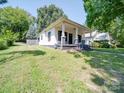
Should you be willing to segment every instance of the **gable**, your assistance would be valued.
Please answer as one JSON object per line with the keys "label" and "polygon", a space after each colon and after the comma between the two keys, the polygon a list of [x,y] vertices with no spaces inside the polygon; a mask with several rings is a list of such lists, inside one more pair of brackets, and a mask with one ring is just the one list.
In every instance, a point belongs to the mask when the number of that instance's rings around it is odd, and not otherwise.
{"label": "gable", "polygon": [[69,19],[62,17],[60,18],[54,22],[52,23],[45,29],[42,31],[47,31],[53,28],[57,25],[61,25],[63,23],[69,24],[82,29],[86,30],[88,32],[92,31],[89,29],[89,28],[75,22]]}

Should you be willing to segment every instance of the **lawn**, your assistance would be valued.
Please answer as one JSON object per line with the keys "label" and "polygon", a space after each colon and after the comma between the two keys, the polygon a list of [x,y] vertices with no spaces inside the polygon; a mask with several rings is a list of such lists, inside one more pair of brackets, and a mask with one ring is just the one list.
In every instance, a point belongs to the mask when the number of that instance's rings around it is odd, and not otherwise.
{"label": "lawn", "polygon": [[96,51],[84,52],[67,52],[59,50],[52,49],[39,46],[28,46],[24,44],[18,43],[14,46],[13,46],[8,49],[0,51],[0,93],[122,93],[123,90],[124,92],[124,56],[116,54],[107,54]]}
{"label": "lawn", "polygon": [[99,48],[94,50],[106,52],[116,53],[120,53],[124,54],[124,48]]}

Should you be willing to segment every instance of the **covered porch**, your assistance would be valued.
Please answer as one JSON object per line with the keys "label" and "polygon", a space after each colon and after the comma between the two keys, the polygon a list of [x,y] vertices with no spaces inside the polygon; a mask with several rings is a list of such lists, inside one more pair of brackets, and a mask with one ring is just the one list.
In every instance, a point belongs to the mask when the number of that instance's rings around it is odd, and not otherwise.
{"label": "covered porch", "polygon": [[62,50],[64,46],[65,47],[77,47],[80,42],[81,44],[81,42],[83,38],[85,33],[89,33],[90,31],[85,27],[77,23],[73,22],[70,20],[63,20],[63,21],[55,26],[56,35],[57,43],[61,48]]}

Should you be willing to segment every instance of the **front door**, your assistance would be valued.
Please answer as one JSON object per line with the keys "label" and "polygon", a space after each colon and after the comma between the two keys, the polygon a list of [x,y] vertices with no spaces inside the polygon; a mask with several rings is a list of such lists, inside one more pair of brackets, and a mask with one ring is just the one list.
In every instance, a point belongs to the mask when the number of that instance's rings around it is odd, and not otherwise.
{"label": "front door", "polygon": [[73,34],[69,33],[69,44],[72,44],[73,40]]}

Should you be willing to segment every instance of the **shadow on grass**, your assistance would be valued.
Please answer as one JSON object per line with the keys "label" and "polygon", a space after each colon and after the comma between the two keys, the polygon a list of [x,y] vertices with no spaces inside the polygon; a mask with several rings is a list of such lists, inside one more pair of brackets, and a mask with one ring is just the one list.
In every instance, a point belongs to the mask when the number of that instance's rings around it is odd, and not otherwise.
{"label": "shadow on grass", "polygon": [[107,88],[114,93],[122,93],[123,90],[124,92],[124,57],[120,55],[114,54],[108,54],[99,52],[95,52],[94,51],[90,52],[82,52],[82,54],[88,57],[90,57],[90,59],[85,59],[87,64],[88,64],[92,67],[98,69],[102,69],[106,72],[105,73],[114,78],[116,78],[118,82],[115,81],[110,79],[111,80],[106,79],[106,78],[99,77],[98,75],[92,75],[94,78],[91,79],[93,83],[94,81],[94,83],[99,86],[103,86],[103,85]]}
{"label": "shadow on grass", "polygon": [[68,53],[73,55],[76,58],[80,58],[84,57],[81,55],[87,56],[85,57],[89,57],[87,58],[89,59],[85,58],[85,62],[91,66],[93,68],[97,68],[95,69],[100,70],[100,68],[102,72],[102,70],[111,77],[116,79],[118,81],[113,80],[110,78],[108,78],[102,77],[96,74],[92,74],[90,75],[94,78],[91,78],[91,81],[97,85],[99,86],[103,86],[114,93],[122,93],[124,90],[124,56],[114,53],[108,53],[96,51],[84,51],[79,53],[77,52],[68,52]]}
{"label": "shadow on grass", "polygon": [[16,59],[20,57],[27,56],[25,55],[39,56],[41,55],[42,56],[46,54],[46,52],[39,50],[30,50],[26,51],[16,51],[5,53],[0,54],[0,56],[4,56],[0,58],[0,64],[2,64],[6,62],[8,62],[12,60]]}
{"label": "shadow on grass", "polygon": [[91,80],[96,84],[99,86],[103,86],[105,81],[103,78],[97,75],[93,74],[91,74],[93,77]]}
{"label": "shadow on grass", "polygon": [[0,65],[5,63],[8,62],[9,62],[17,58],[21,57],[21,54],[20,56],[18,55],[19,56],[12,55],[8,57],[4,57],[0,59]]}

